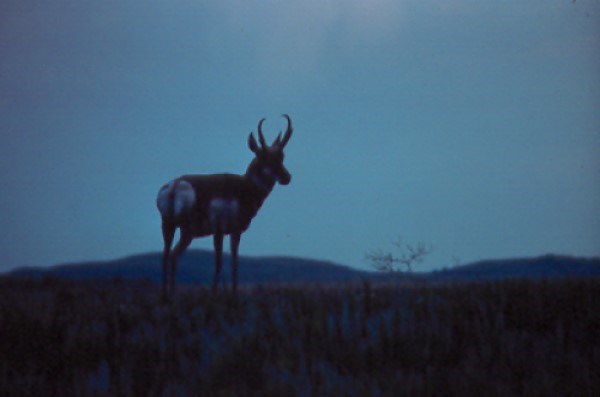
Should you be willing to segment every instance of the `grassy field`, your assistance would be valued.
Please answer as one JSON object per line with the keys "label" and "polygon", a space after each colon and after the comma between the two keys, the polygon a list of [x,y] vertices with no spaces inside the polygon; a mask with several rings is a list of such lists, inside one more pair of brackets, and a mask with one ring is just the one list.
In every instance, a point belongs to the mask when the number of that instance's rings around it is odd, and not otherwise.
{"label": "grassy field", "polygon": [[448,285],[393,285],[365,283],[329,286],[268,286],[245,289],[237,301],[225,294],[214,297],[205,288],[180,290],[171,304],[161,304],[157,285],[140,283],[79,283],[54,280],[26,281],[0,279],[0,396],[350,396],[453,395],[518,396],[600,396],[600,279],[550,281],[510,281]]}

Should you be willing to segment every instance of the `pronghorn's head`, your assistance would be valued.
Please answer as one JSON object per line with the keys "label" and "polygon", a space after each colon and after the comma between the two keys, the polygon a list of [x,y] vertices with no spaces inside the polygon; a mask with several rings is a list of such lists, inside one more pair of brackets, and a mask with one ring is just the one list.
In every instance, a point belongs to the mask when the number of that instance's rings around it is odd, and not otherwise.
{"label": "pronghorn's head", "polygon": [[284,134],[280,133],[271,145],[267,145],[262,132],[262,125],[265,119],[261,119],[258,124],[258,135],[260,146],[257,142],[252,132],[250,134],[248,140],[249,149],[257,155],[250,165],[247,173],[259,186],[270,189],[277,182],[282,185],[286,185],[290,183],[291,175],[284,165],[284,154],[283,150],[287,143],[291,137],[293,130],[291,120],[289,116],[285,114],[283,115],[287,120],[288,125]]}

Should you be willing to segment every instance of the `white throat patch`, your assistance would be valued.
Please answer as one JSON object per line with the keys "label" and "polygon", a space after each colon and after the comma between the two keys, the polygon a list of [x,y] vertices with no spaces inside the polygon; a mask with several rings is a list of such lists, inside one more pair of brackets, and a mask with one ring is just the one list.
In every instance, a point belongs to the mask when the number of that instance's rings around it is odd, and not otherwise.
{"label": "white throat patch", "polygon": [[270,167],[264,167],[259,169],[251,174],[251,179],[254,183],[256,185],[263,190],[268,191],[272,188],[272,184],[274,183],[277,178],[275,174]]}
{"label": "white throat patch", "polygon": [[272,169],[269,167],[264,167],[263,170],[263,174],[268,177],[274,180],[275,178],[276,180],[276,176]]}

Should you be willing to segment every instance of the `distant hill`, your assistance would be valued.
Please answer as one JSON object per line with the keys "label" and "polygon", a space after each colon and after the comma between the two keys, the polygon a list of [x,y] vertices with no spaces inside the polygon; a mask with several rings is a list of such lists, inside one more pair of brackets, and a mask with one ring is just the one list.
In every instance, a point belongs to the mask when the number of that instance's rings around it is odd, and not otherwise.
{"label": "distant hill", "polygon": [[[365,277],[377,276],[370,272],[358,270],[345,266],[326,261],[288,257],[249,257],[241,256],[239,260],[239,283],[300,283],[323,282],[341,282],[358,281]],[[130,279],[144,279],[157,282],[162,281],[162,253],[147,253],[109,261],[98,261],[66,264],[49,267],[23,267],[10,272],[6,275],[23,278],[32,278],[53,277],[69,279],[111,279],[115,278]],[[214,255],[212,251],[198,250],[189,250],[179,259],[177,274],[177,282],[198,284],[207,283],[212,283],[214,268]],[[229,281],[231,273],[230,258],[229,254],[224,254],[224,265],[221,272],[221,280]]]}
{"label": "distant hill", "polygon": [[529,279],[572,277],[591,277],[600,276],[600,258],[582,258],[554,255],[546,255],[541,257],[478,261],[474,263],[429,273],[428,278],[434,281],[455,281],[490,280],[512,278],[531,278]]}
{"label": "distant hill", "polygon": [[[239,278],[240,283],[319,283],[352,282],[364,280],[391,280],[453,282],[485,280],[496,280],[510,278],[538,278],[591,277],[600,276],[600,258],[580,258],[552,255],[548,255],[532,258],[487,260],[448,269],[426,272],[384,274],[368,271],[362,271],[328,261],[288,257],[240,257]],[[98,261],[66,264],[49,267],[25,267],[13,270],[5,275],[20,278],[34,278],[52,277],[68,279],[102,280],[121,278],[125,280],[142,279],[158,282],[162,281],[161,253],[147,253],[109,261]],[[203,250],[188,250],[180,260],[177,273],[177,282],[181,284],[211,284],[214,268],[213,252]],[[224,255],[224,265],[221,276],[222,280],[229,281],[231,272],[229,255]]]}

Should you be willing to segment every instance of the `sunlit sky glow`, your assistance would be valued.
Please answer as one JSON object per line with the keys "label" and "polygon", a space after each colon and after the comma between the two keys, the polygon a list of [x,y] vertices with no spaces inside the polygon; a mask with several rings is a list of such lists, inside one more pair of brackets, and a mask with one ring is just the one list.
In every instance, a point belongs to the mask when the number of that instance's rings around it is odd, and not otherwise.
{"label": "sunlit sky glow", "polygon": [[[324,259],[365,268],[364,253],[373,249],[394,250],[391,242],[400,236],[408,243],[425,242],[434,250],[420,269],[425,270],[481,259],[554,253],[587,256],[600,254],[600,2],[596,0],[551,0],[486,2],[466,0],[294,1],[56,1],[10,0],[0,3],[0,246],[3,254],[0,271],[23,265],[46,265],[83,260],[109,259],[163,248],[155,196],[161,184],[184,173],[243,172],[252,157],[245,141],[261,117],[268,117],[263,129],[270,140],[286,125],[281,113],[291,114],[296,130],[286,149],[286,163],[293,180],[287,187],[277,186],[243,238],[240,250],[243,255],[289,255]],[[210,239],[194,241],[192,248],[211,248]]]}

